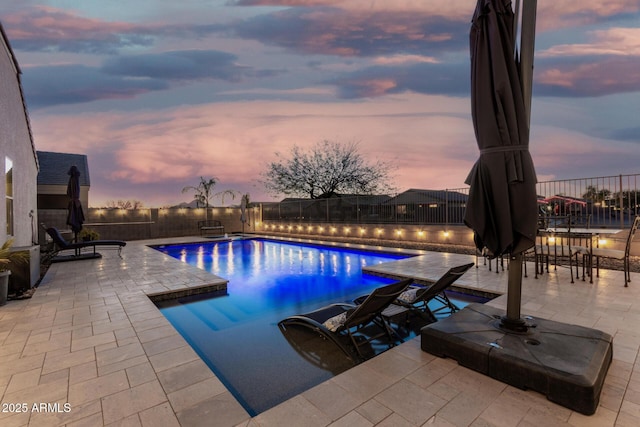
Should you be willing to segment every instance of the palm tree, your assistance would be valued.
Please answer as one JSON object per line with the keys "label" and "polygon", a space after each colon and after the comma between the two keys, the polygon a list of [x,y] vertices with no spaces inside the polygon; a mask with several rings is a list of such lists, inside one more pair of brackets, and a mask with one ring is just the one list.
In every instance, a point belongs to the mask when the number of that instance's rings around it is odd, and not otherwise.
{"label": "palm tree", "polygon": [[204,205],[205,209],[205,220],[208,220],[208,209],[210,206],[211,199],[215,196],[212,191],[215,186],[217,182],[217,178],[213,177],[206,179],[201,176],[199,184],[196,186],[187,186],[182,189],[182,193],[193,191],[195,192],[194,198],[197,202],[197,206]]}

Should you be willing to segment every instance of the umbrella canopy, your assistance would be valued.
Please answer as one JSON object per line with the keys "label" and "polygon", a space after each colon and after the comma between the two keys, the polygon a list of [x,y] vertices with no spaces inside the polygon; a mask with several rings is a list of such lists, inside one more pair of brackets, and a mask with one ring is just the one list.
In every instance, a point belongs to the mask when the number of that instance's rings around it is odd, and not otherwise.
{"label": "umbrella canopy", "polygon": [[85,219],[81,202],[80,201],[80,173],[77,167],[74,165],[69,169],[68,174],[70,176],[67,187],[67,194],[69,198],[66,224],[70,226],[72,231],[76,234],[82,230],[83,223]]}
{"label": "umbrella canopy", "polygon": [[471,100],[473,124],[480,155],[466,180],[470,187],[464,222],[475,231],[475,242],[479,249],[486,248],[495,256],[507,253],[518,254],[535,245],[537,215],[536,176],[532,159],[529,152],[529,118],[514,52],[515,43],[514,30],[515,22],[510,0],[478,0],[472,23],[470,35],[471,67]]}

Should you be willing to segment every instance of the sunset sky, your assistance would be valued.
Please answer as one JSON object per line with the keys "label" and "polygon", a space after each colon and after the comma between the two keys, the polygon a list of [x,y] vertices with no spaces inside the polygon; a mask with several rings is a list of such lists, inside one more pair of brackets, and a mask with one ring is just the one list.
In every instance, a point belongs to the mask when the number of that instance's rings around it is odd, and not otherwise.
{"label": "sunset sky", "polygon": [[[217,189],[249,193],[253,201],[279,200],[283,195],[267,195],[259,176],[278,151],[285,155],[294,144],[304,148],[324,139],[359,143],[361,153],[371,161],[381,159],[396,163],[395,184],[400,191],[410,188],[439,189],[464,187],[464,179],[478,156],[470,112],[469,87],[469,29],[476,2],[469,0],[25,0],[0,2],[0,18],[23,73],[22,81],[37,150],[87,154],[91,175],[90,205],[99,207],[109,200],[136,199],[153,208],[191,200],[181,188],[199,183],[199,176],[219,178]],[[640,0],[539,0],[531,126],[531,150],[539,180],[605,176],[640,172]]]}

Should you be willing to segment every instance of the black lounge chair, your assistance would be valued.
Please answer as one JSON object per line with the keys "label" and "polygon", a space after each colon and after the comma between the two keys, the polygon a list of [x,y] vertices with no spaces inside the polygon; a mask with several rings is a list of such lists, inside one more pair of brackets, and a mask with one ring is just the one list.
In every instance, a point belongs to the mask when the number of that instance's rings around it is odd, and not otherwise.
{"label": "black lounge chair", "polygon": [[[332,341],[349,357],[353,359],[353,353],[344,342],[344,338],[348,337],[360,359],[364,358],[360,347],[386,335],[391,345],[395,344],[397,334],[393,331],[385,318],[382,314],[407,287],[411,282],[411,278],[388,285],[377,288],[359,305],[342,303],[333,304],[305,314],[290,316],[277,323],[282,330],[291,325],[300,325],[314,330],[324,337]],[[369,333],[371,324],[375,324],[380,333],[369,335],[362,334],[364,327]]]}
{"label": "black lounge chair", "polygon": [[289,344],[299,355],[304,360],[320,369],[327,371],[334,375],[337,375],[355,366],[357,362],[354,358],[341,352],[336,350],[333,346],[327,345],[326,339],[309,328],[302,328],[290,327],[286,328],[281,326],[280,330],[283,336]]}
{"label": "black lounge chair", "polygon": [[[424,317],[431,320],[435,320],[435,313],[441,312],[446,310],[450,313],[460,310],[455,304],[451,302],[445,292],[452,284],[476,263],[469,263],[451,268],[433,284],[427,287],[414,285],[410,286],[394,303],[410,309]],[[432,310],[428,307],[428,303],[433,300],[440,302],[442,306]]]}
{"label": "black lounge chair", "polygon": [[[67,242],[62,236],[59,230],[53,227],[46,228],[47,234],[51,237],[57,248],[56,253],[65,250],[74,250],[74,255],[58,256],[52,258],[52,262],[70,261],[75,260],[100,258],[101,254],[96,252],[96,246],[110,247],[114,247],[118,249],[118,254],[121,258],[121,250],[126,244],[126,242],[118,240],[94,240],[71,243]],[[91,248],[94,250],[89,253],[80,253],[85,248]]]}

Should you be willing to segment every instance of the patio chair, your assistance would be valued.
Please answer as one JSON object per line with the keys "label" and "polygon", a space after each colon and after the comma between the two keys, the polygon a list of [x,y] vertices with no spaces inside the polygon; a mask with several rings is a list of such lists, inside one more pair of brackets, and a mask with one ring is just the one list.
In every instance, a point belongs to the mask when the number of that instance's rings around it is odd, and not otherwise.
{"label": "patio chair", "polygon": [[[342,303],[332,304],[308,313],[287,317],[278,323],[279,327],[285,329],[292,325],[298,325],[310,328],[336,344],[349,358],[353,358],[353,353],[343,339],[348,336],[348,340],[355,349],[359,358],[364,359],[361,347],[369,344],[373,341],[386,336],[390,346],[394,345],[397,335],[391,328],[387,320],[382,314],[411,283],[411,278],[377,288],[359,305]],[[369,336],[373,324],[378,332]]]}
{"label": "patio chair", "polygon": [[[122,248],[126,245],[126,242],[118,240],[94,240],[71,243],[67,242],[57,228],[54,227],[46,228],[47,234],[51,237],[57,249],[55,253],[66,250],[74,250],[74,255],[58,256],[52,258],[52,262],[70,261],[75,260],[100,258],[101,254],[96,252],[96,246],[109,247],[114,247],[118,249],[118,256],[122,257],[121,252]],[[91,248],[94,250],[89,253],[80,253],[85,248]]]}
{"label": "patio chair", "polygon": [[[571,283],[574,283],[574,273],[573,269],[575,265],[575,277],[579,278],[579,255],[584,251],[588,244],[585,240],[586,236],[575,233],[572,228],[572,215],[563,215],[561,216],[547,216],[545,219],[546,224],[552,226],[545,229],[538,229],[537,232],[535,249],[536,279],[539,274],[543,274],[545,266],[548,273],[549,271],[549,265],[553,259],[554,271],[564,261],[568,261],[571,279]],[[585,277],[584,268],[583,269],[583,281]]]}
{"label": "patio chair", "polygon": [[[469,263],[451,268],[434,283],[429,286],[412,285],[398,297],[394,304],[405,307],[429,321],[432,322],[437,320],[434,314],[445,311],[452,314],[460,309],[451,302],[445,292],[452,284],[474,265],[474,263]],[[427,305],[432,301],[440,302],[441,306],[433,310]]]}
{"label": "patio chair", "polygon": [[[618,260],[622,260],[625,276],[625,281],[624,286],[628,288],[628,282],[631,282],[630,273],[630,251],[632,242],[637,229],[640,225],[640,216],[636,216],[629,232],[624,250],[609,249],[603,248],[593,247],[588,255],[591,260],[596,259],[596,277],[599,277],[599,264],[600,258],[606,258]],[[592,261],[590,263],[592,266]]]}
{"label": "patio chair", "polygon": [[479,266],[478,262],[479,256],[482,256],[484,260],[483,265],[487,265],[487,259],[489,260],[488,265],[489,265],[488,269],[492,272],[492,261],[495,260],[496,266],[496,273],[499,274],[501,266],[503,272],[505,270],[504,265],[504,256],[502,255],[497,256],[493,256],[485,246],[482,250],[476,248],[475,255],[475,264],[477,269]]}

